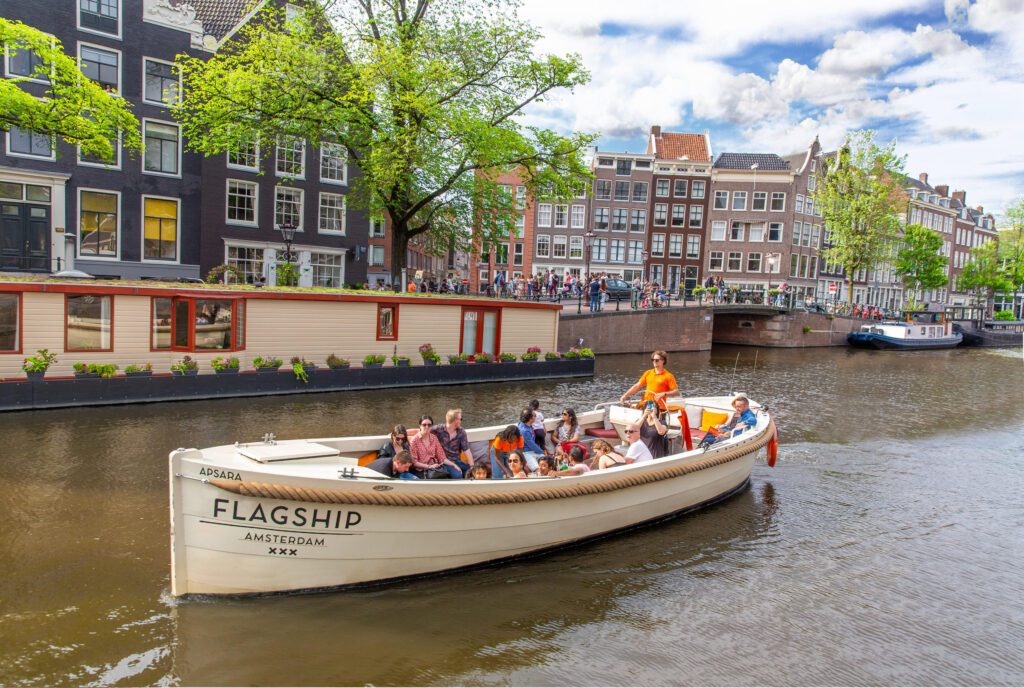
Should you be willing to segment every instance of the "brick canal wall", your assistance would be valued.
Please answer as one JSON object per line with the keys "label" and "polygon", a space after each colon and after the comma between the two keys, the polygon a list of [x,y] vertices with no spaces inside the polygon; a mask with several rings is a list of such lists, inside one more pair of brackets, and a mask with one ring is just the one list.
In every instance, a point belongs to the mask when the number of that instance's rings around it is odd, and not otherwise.
{"label": "brick canal wall", "polygon": [[[713,343],[718,344],[731,344],[783,348],[821,347],[828,346],[847,346],[846,336],[849,332],[858,330],[867,321],[857,318],[838,317],[831,319],[824,314],[801,311],[793,311],[771,316],[716,312],[713,322]],[[804,332],[805,328],[810,328],[810,332]]]}
{"label": "brick canal wall", "polygon": [[610,310],[595,314],[562,314],[559,323],[558,342],[559,350],[564,351],[575,345],[580,338],[584,338],[584,346],[590,347],[600,354],[645,352],[660,349],[668,351],[698,351],[711,349],[713,317],[711,308],[693,307],[618,312]]}

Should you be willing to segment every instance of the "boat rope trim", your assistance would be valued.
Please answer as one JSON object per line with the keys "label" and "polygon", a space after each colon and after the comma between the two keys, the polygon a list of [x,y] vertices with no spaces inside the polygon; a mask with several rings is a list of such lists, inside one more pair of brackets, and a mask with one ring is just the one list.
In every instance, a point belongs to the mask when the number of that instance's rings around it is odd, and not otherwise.
{"label": "boat rope trim", "polygon": [[299,487],[275,483],[214,479],[209,480],[209,484],[230,492],[244,496],[332,504],[377,505],[403,507],[470,506],[532,502],[599,494],[674,478],[724,464],[758,451],[767,445],[774,435],[774,421],[770,421],[762,435],[751,443],[738,446],[715,456],[691,463],[667,467],[661,470],[600,481],[582,481],[577,484],[558,487],[547,481],[545,488],[510,491],[474,493],[470,494],[356,491]]}

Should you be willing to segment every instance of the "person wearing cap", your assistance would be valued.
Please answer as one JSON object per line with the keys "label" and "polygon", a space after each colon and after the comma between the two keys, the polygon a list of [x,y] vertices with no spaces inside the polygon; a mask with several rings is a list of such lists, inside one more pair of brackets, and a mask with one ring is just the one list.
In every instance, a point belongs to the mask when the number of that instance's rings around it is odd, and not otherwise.
{"label": "person wearing cap", "polygon": [[642,388],[646,388],[643,398],[644,402],[654,402],[662,413],[666,408],[666,398],[673,395],[678,395],[679,389],[675,377],[665,369],[667,362],[667,352],[658,349],[651,354],[653,368],[646,371],[637,382],[621,396],[620,403],[625,404],[627,399]]}

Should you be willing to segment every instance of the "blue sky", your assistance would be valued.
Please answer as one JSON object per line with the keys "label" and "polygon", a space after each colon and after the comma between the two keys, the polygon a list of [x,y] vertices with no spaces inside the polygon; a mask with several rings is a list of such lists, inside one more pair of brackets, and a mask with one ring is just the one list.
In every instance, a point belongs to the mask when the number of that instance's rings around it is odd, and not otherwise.
{"label": "blue sky", "polygon": [[600,131],[602,149],[644,151],[649,126],[659,123],[665,131],[710,131],[714,152],[733,151],[790,153],[806,147],[817,135],[827,149],[839,145],[845,132],[872,127],[884,141],[894,138],[908,158],[907,173],[928,172],[932,183],[968,190],[968,202],[998,212],[1024,193],[1024,24],[1024,0],[858,0],[856,4],[798,0],[719,0],[712,4],[655,0],[556,0],[524,0],[520,15],[540,28],[545,37],[538,49],[547,52],[580,54],[592,75],[591,83],[532,108],[530,122],[561,130]]}

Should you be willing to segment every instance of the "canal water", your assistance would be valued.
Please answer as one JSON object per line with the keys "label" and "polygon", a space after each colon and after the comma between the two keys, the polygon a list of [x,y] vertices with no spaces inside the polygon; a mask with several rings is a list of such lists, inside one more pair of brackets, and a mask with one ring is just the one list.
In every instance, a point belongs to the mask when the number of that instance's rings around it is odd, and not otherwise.
{"label": "canal water", "polygon": [[580,409],[618,396],[648,363],[646,355],[601,357],[594,379],[32,412],[0,415],[0,686],[360,684],[612,685],[1023,684],[1024,678],[1024,371],[1020,351],[964,350],[913,353],[726,348],[672,356],[669,365],[688,394],[741,390],[774,407],[781,429],[780,461],[775,469],[756,463],[750,489],[722,504],[663,525],[512,565],[364,591],[237,600],[201,599],[178,602],[169,597],[166,455],[170,449],[256,439],[269,431],[281,438],[385,432],[390,424],[461,404],[468,426],[505,422],[531,397],[550,415],[566,404]]}

